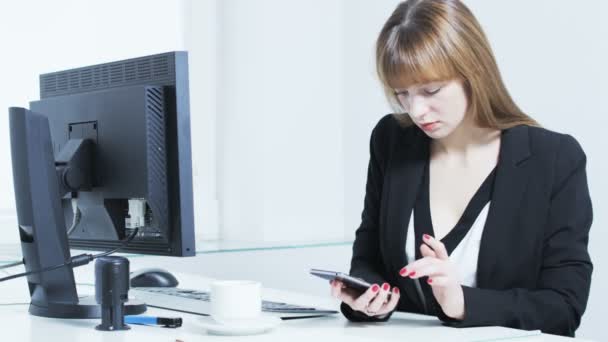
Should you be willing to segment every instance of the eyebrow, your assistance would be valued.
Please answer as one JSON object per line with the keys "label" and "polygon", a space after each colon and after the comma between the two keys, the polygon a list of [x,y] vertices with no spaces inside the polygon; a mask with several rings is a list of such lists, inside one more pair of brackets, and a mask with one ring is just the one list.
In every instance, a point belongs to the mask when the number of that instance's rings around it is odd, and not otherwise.
{"label": "eyebrow", "polygon": [[[430,86],[436,87],[440,87],[444,86],[444,82],[442,81],[433,81],[426,83],[419,86],[413,86],[417,88],[422,88]],[[396,88],[398,89],[394,89],[394,93],[397,94],[402,94],[410,91],[406,90],[408,89],[400,88]]]}

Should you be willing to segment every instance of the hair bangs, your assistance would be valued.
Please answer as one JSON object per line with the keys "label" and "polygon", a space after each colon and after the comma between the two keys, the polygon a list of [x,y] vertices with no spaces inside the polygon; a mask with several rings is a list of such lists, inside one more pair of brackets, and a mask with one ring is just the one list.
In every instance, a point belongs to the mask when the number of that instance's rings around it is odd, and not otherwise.
{"label": "hair bangs", "polygon": [[386,88],[395,89],[402,89],[417,84],[422,84],[437,81],[443,81],[459,77],[453,62],[443,50],[439,37],[433,37],[433,35],[423,35],[418,32],[400,32],[396,31],[388,40],[379,56],[378,71],[381,80]]}

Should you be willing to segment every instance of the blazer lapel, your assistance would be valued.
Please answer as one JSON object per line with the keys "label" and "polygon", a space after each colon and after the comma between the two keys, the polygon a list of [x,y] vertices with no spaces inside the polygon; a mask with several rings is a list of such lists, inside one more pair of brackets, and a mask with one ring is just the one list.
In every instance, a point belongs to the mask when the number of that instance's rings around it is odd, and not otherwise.
{"label": "blazer lapel", "polygon": [[477,282],[477,287],[487,287],[491,282],[496,271],[495,266],[500,256],[496,251],[508,239],[510,228],[516,217],[521,204],[521,199],[527,186],[528,178],[527,165],[526,161],[530,155],[528,126],[521,125],[503,131],[502,135],[496,176],[490,208],[481,241],[478,259]]}
{"label": "blazer lapel", "polygon": [[[389,252],[387,263],[390,267],[389,271],[397,275],[399,270],[408,263],[405,251],[405,243],[410,215],[416,198],[425,164],[429,153],[429,138],[416,128],[413,134],[408,137],[404,134],[395,148],[389,169],[387,183],[387,206],[386,229],[384,236],[384,244]],[[397,276],[402,286],[408,289],[411,299],[422,310],[423,304],[417,294],[417,290],[411,279],[402,278]]]}

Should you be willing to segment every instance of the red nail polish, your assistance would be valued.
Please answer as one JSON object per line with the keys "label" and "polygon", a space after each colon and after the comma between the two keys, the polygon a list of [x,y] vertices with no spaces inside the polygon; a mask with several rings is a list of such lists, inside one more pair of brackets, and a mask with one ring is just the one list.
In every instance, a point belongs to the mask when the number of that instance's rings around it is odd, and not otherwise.
{"label": "red nail polish", "polygon": [[434,281],[430,278],[428,278],[427,282],[430,284]]}
{"label": "red nail polish", "polygon": [[400,293],[400,291],[398,287],[394,287],[396,288],[393,288],[393,293],[398,294]]}
{"label": "red nail polish", "polygon": [[384,289],[382,290],[388,291],[390,289],[390,285],[388,283],[384,283],[382,287]]}
{"label": "red nail polish", "polygon": [[414,271],[412,272],[407,276],[411,277],[416,275],[416,272]]}
{"label": "red nail polish", "polygon": [[378,292],[379,288],[379,286],[375,284],[372,286],[372,292]]}
{"label": "red nail polish", "polygon": [[407,274],[407,270],[405,267],[403,268],[399,271],[399,273],[401,276],[405,276]]}
{"label": "red nail polish", "polygon": [[430,238],[430,236],[426,234],[423,234],[423,238],[426,240],[429,240]]}

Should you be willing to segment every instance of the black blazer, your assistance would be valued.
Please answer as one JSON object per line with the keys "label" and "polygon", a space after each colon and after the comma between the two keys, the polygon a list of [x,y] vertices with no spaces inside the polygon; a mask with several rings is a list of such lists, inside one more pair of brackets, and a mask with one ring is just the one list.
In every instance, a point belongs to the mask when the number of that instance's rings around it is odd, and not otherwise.
{"label": "black blazer", "polygon": [[[590,287],[592,264],[587,250],[588,234],[592,221],[592,207],[586,179],[586,156],[577,141],[571,136],[552,132],[542,128],[521,125],[502,131],[500,150],[492,199],[481,242],[478,263],[476,288],[463,286],[465,305],[465,318],[461,321],[450,320],[440,309],[438,317],[447,324],[458,327],[495,325],[530,330],[539,329],[547,333],[573,336],[586,306]],[[370,157],[362,222],[356,233],[350,273],[376,284],[389,283],[400,288],[401,298],[397,310],[424,313],[424,308],[411,279],[400,277],[398,271],[408,263],[405,251],[407,228],[426,160],[428,160],[430,139],[416,126],[402,128],[393,115],[386,115],[373,129],[370,145]],[[351,321],[365,321],[376,320],[351,309],[343,303],[341,307],[345,316]]]}

